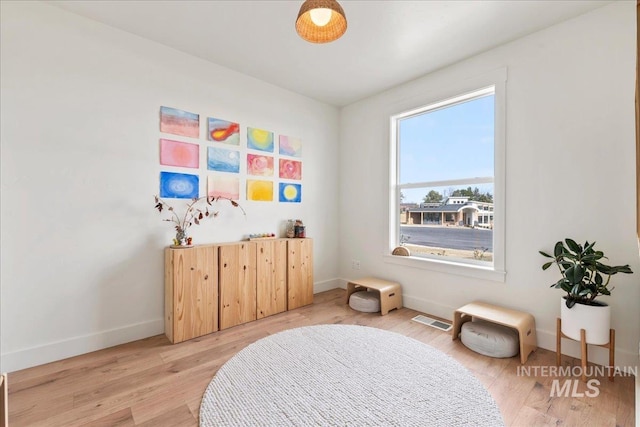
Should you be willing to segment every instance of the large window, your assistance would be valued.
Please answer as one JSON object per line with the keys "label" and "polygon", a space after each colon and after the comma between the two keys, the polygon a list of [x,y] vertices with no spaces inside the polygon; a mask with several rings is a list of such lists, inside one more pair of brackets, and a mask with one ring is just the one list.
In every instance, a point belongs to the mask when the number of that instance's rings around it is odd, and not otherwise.
{"label": "large window", "polygon": [[496,83],[458,94],[437,102],[393,116],[391,121],[392,135],[391,219],[390,246],[404,245],[410,250],[412,258],[435,263],[502,272],[504,268],[504,223],[503,160],[503,85],[497,91]]}

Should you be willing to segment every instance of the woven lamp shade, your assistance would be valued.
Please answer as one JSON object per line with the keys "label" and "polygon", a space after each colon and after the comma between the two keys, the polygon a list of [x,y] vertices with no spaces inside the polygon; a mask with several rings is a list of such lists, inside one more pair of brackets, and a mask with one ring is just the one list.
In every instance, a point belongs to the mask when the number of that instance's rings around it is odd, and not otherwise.
{"label": "woven lamp shade", "polygon": [[[347,27],[347,23],[344,11],[336,0],[306,0],[301,6],[296,23],[296,30],[300,36],[305,40],[314,43],[327,43],[335,40],[341,37],[346,31]],[[331,10],[331,16],[329,22],[323,26],[319,26],[314,23],[311,18],[311,10],[320,8]]]}

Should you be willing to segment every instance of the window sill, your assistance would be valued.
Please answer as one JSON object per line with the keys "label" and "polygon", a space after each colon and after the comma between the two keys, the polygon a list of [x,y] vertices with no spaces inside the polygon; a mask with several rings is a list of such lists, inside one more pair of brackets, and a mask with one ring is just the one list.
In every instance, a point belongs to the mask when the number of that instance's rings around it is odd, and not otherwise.
{"label": "window sill", "polygon": [[467,264],[450,261],[430,259],[410,256],[404,256],[384,255],[384,262],[387,263],[434,271],[468,277],[504,283],[506,276],[506,272],[495,270],[491,267]]}

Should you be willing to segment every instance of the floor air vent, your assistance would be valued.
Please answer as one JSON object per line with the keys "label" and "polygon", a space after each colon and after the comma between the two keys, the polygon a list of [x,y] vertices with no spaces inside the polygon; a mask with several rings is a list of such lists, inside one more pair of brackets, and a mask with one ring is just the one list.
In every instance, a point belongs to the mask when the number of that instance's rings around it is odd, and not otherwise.
{"label": "floor air vent", "polygon": [[413,321],[445,331],[451,331],[452,325],[445,322],[433,319],[423,315],[419,315],[411,319],[414,320]]}

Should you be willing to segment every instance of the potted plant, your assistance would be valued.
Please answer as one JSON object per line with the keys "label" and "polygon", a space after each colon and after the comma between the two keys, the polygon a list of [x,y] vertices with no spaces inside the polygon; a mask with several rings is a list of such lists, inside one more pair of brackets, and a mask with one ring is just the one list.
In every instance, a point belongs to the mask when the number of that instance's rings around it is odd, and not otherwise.
{"label": "potted plant", "polygon": [[[213,218],[218,215],[218,211],[213,210],[213,203],[221,199],[229,201],[232,206],[241,209],[244,215],[247,215],[243,208],[234,200],[219,196],[205,196],[197,198],[193,198],[187,205],[184,215],[179,215],[173,207],[157,196],[154,196],[155,202],[155,208],[161,213],[164,211],[170,212],[170,217],[162,220],[174,223],[174,227],[176,231],[176,236],[173,240],[174,246],[179,247],[190,247],[192,239],[187,236],[187,230],[194,224],[198,225],[203,220],[207,218]],[[197,205],[207,202],[205,206],[201,208]]]}
{"label": "potted plant", "polygon": [[581,245],[568,238],[555,244],[553,255],[540,251],[538,252],[545,257],[552,259],[542,265],[542,269],[546,270],[553,264],[557,265],[562,277],[551,286],[565,291],[566,295],[561,298],[562,333],[572,339],[580,341],[580,329],[585,329],[587,343],[601,345],[609,342],[610,319],[610,307],[605,303],[595,299],[600,295],[610,295],[613,288],[608,288],[612,276],[618,273],[633,274],[629,265],[611,266],[605,264],[601,261],[607,258],[602,251],[594,250],[595,242],[589,243],[588,241]]}

